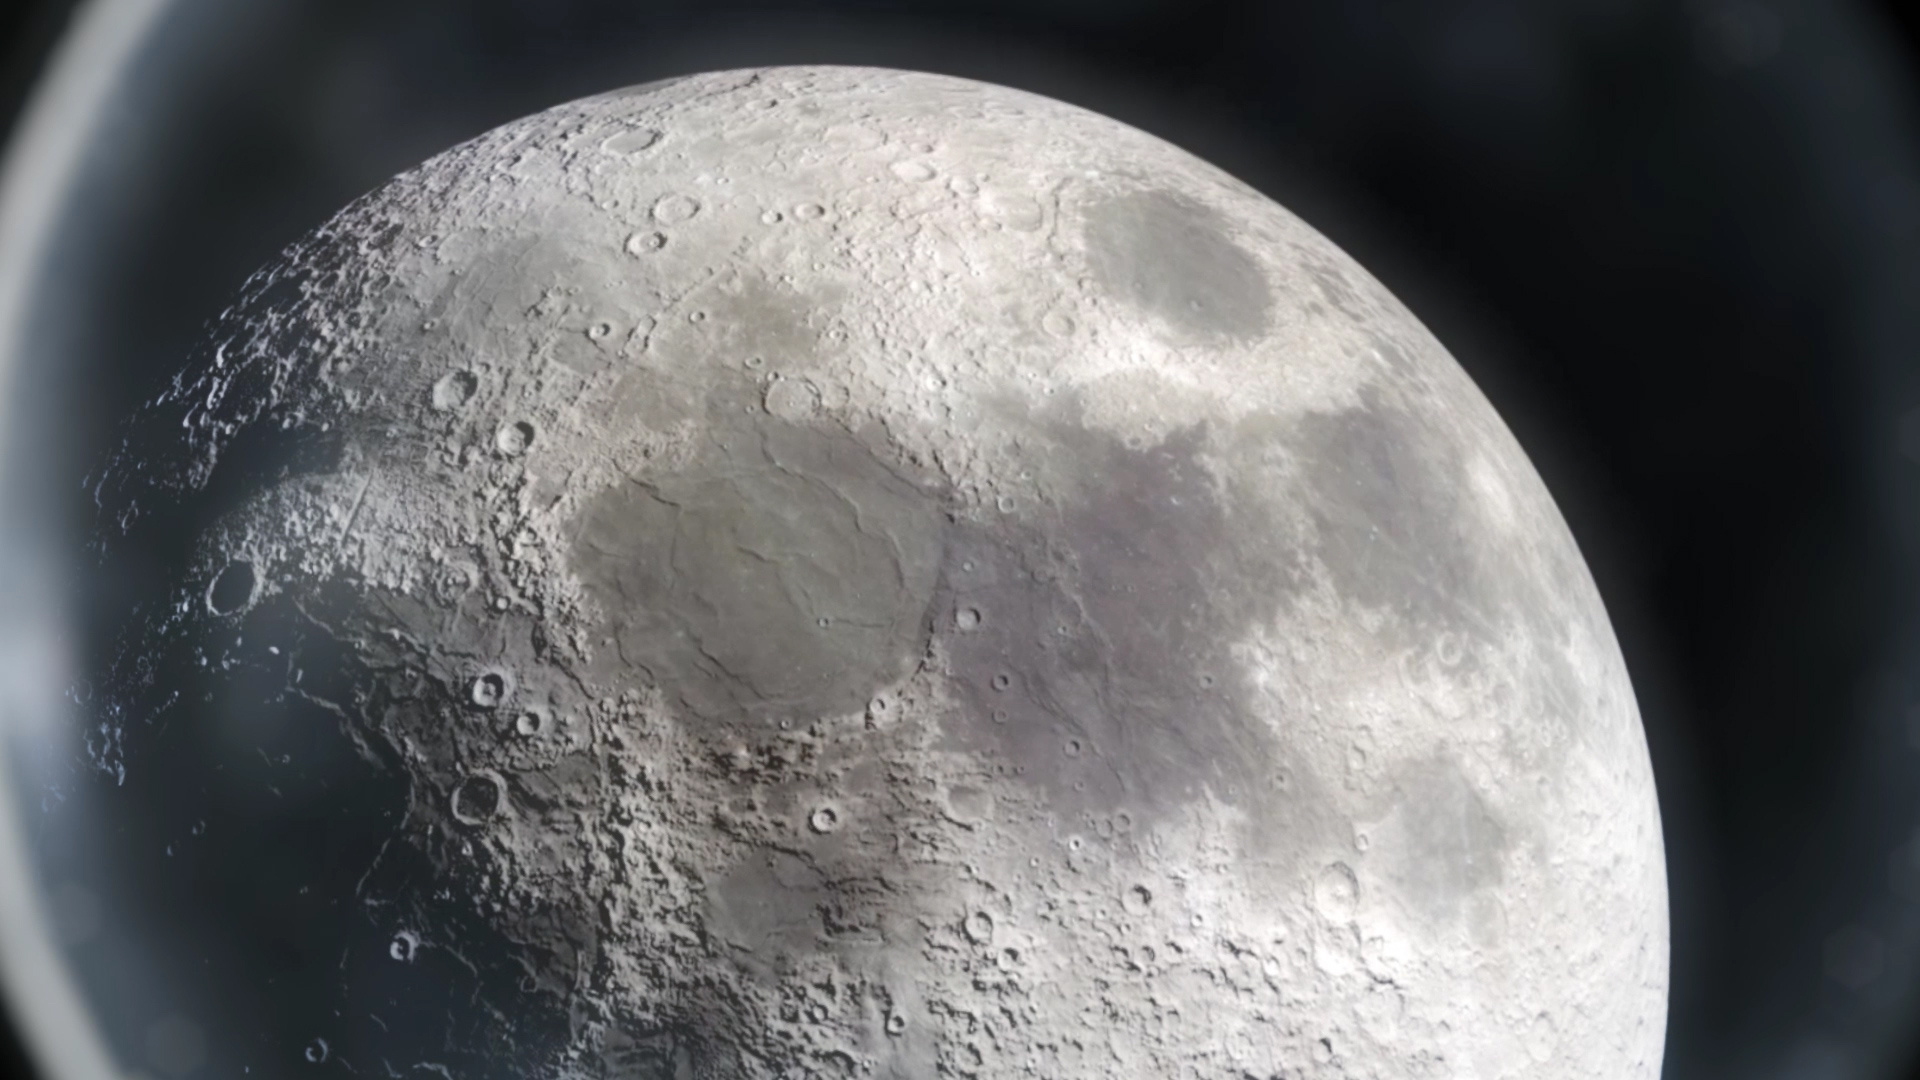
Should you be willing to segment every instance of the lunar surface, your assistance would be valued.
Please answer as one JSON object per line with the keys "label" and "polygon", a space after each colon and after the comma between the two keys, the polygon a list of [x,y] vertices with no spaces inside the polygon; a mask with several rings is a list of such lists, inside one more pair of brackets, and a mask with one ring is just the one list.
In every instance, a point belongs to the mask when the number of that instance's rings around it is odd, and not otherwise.
{"label": "lunar surface", "polygon": [[[178,785],[195,757],[164,746],[219,746],[237,763],[211,783],[258,786],[290,798],[302,739],[344,741],[401,794],[368,855],[343,854],[351,948],[298,977],[372,987],[363,1003],[314,1009],[297,1040],[264,1042],[257,1076],[309,1067],[359,1075],[709,1078],[1651,1078],[1659,1073],[1669,952],[1662,841],[1647,749],[1623,659],[1592,580],[1549,494],[1505,425],[1453,359],[1370,275],[1295,216],[1226,173],[1132,127],[1032,94],[947,77],[862,68],[771,68],[674,79],[559,106],[458,145],[346,208],[245,284],[203,349],[92,477],[104,563],[144,566],[158,576],[98,665],[92,763],[128,787]],[[409,972],[464,972],[481,1019],[426,1050],[395,1050],[435,981]],[[254,827],[291,804],[250,788],[216,804],[193,836]],[[306,795],[320,848],[333,789]]]}

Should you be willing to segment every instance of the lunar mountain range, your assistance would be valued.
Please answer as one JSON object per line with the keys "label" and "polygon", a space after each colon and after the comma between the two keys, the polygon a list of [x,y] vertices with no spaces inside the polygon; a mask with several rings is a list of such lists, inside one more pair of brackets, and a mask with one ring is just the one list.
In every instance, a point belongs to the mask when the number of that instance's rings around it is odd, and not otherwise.
{"label": "lunar mountain range", "polygon": [[557,106],[447,151],[355,202],[252,277],[171,386],[129,421],[123,447],[93,476],[99,557],[158,569],[98,670],[93,764],[130,784],[179,785],[158,747],[191,731],[246,758],[274,723],[343,739],[404,797],[340,917],[364,931],[327,986],[383,986],[435,962],[470,973],[484,1020],[427,1058],[400,1052],[408,995],[382,991],[262,1050],[271,1071],[342,1067],[360,1075],[850,1078],[1654,1078],[1661,1069],[1669,920],[1658,806],[1633,691],[1599,594],[1549,493],[1485,397],[1416,317],[1332,243],[1248,185],[1148,134],[1059,101],[952,77],[822,66],[731,71],[669,80]]}

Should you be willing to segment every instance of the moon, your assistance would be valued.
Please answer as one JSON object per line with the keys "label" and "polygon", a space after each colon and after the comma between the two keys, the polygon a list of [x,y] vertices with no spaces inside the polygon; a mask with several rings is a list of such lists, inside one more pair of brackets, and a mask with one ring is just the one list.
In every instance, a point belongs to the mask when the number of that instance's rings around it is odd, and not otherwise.
{"label": "moon", "polygon": [[[554,1076],[771,1077],[1655,1077],[1660,1070],[1668,979],[1668,913],[1658,803],[1632,687],[1600,596],[1550,494],[1493,408],[1431,333],[1353,259],[1263,194],[1167,142],[1071,104],[954,77],[870,68],[786,67],[675,78],[559,106],[450,149],[350,205],[251,278],[171,386],[129,421],[124,444],[93,479],[103,557],[146,556],[166,567],[157,597],[130,614],[94,685],[118,732],[94,753],[99,767],[182,786],[142,757],[160,713],[251,754],[263,709],[301,707],[404,793],[354,896],[366,943],[340,969],[380,973],[451,956],[474,972],[494,1024],[470,1046],[476,1069]],[[337,1011],[285,1047],[286,1065],[404,1069],[379,1029]],[[155,555],[149,537],[184,521],[190,543]]]}

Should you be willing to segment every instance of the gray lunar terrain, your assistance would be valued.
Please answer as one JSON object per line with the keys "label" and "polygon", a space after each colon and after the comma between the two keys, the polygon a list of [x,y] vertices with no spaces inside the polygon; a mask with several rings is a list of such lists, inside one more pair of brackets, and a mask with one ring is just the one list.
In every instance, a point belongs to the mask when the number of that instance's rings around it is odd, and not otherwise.
{"label": "gray lunar terrain", "polygon": [[145,767],[138,731],[159,712],[244,747],[261,708],[299,705],[405,793],[353,897],[379,953],[340,962],[370,980],[446,957],[474,974],[487,1020],[462,1039],[465,1067],[411,1061],[317,1018],[304,1062],[371,1075],[976,1078],[1654,1078],[1660,1069],[1669,964],[1665,874],[1655,790],[1632,689],[1605,610],[1570,533],[1521,448],[1462,369],[1399,302],[1329,241],[1250,187],[1155,137],[1061,102],[950,77],[826,66],[732,71],[671,80],[562,105],[454,147],[351,205],[252,278],[175,383],[130,422],[123,450],[94,476],[103,556],[136,549],[150,521],[192,522],[156,597],[129,617],[101,671],[95,763],[129,782]]}

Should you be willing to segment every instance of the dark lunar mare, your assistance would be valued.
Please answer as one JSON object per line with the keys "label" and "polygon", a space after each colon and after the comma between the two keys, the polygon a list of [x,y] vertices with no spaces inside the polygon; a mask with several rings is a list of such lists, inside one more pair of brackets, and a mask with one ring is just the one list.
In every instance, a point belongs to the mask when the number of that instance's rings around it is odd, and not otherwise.
{"label": "dark lunar mare", "polygon": [[[596,660],[597,675],[617,689],[635,679],[661,688],[707,726],[765,728],[782,718],[805,725],[825,715],[859,710],[918,653],[941,546],[941,512],[937,499],[894,471],[845,430],[787,424],[769,416],[747,425],[722,419],[743,410],[713,408],[693,462],[683,468],[653,472],[618,483],[591,501],[576,522],[570,564],[603,614],[603,632],[615,643]],[[732,403],[742,395],[714,394],[714,401]]]}
{"label": "dark lunar mare", "polygon": [[1070,415],[1047,424],[1041,450],[1076,462],[1090,489],[998,520],[961,518],[950,527],[933,617],[947,656],[954,694],[969,708],[969,721],[949,734],[951,743],[1014,762],[1028,784],[1069,821],[1122,809],[1150,819],[1174,810],[1208,792],[1221,801],[1253,807],[1275,777],[1274,742],[1248,701],[1229,647],[1287,595],[1295,554],[1237,520],[1215,500],[1210,479],[1195,455],[1203,442],[1202,426],[1176,431],[1155,445],[1129,446],[1118,438],[1084,429]]}
{"label": "dark lunar mare", "polygon": [[1157,316],[1186,333],[1252,342],[1269,328],[1273,298],[1257,259],[1229,238],[1229,226],[1219,213],[1179,191],[1148,189],[1100,198],[1085,208],[1085,247],[1094,279],[1107,293]]}

